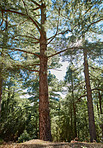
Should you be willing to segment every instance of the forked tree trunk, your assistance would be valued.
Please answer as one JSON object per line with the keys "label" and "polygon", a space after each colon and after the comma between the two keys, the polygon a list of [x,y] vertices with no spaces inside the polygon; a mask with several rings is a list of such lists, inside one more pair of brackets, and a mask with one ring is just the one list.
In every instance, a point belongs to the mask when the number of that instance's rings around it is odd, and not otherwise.
{"label": "forked tree trunk", "polygon": [[47,141],[51,141],[51,127],[50,122],[49,107],[48,92],[48,88],[47,71],[47,63],[48,59],[46,55],[47,47],[46,33],[44,29],[44,28],[43,24],[44,26],[46,19],[45,8],[46,10],[45,5],[46,4],[42,4],[41,9],[41,24],[42,28],[41,28],[40,45],[40,64],[39,81],[39,131],[40,139],[43,140]]}
{"label": "forked tree trunk", "polygon": [[88,109],[89,123],[89,127],[90,137],[90,141],[93,142],[93,140],[96,140],[96,132],[95,128],[94,113],[93,109],[92,94],[90,82],[89,71],[88,65],[87,54],[87,50],[85,49],[83,50],[84,56],[84,71],[85,79],[87,94],[87,103]]}

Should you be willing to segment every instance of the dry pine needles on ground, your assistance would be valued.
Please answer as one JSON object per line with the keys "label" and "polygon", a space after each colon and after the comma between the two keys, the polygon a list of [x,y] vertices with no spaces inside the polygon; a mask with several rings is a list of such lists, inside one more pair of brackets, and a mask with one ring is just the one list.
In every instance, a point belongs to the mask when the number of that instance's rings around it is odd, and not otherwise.
{"label": "dry pine needles on ground", "polygon": [[4,144],[0,146],[0,148],[103,148],[103,144],[97,143],[90,143],[75,141],[70,143],[66,142],[52,142],[44,141],[36,139],[33,140],[32,140],[22,143],[18,144],[20,143],[9,143],[11,142],[7,143],[4,143]]}

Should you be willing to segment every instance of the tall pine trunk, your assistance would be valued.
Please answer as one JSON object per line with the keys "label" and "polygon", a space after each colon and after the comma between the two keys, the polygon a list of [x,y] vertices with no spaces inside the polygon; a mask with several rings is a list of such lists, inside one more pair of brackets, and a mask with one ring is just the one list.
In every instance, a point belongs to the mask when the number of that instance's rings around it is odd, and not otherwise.
{"label": "tall pine trunk", "polygon": [[50,123],[49,106],[48,91],[48,87],[47,70],[47,63],[48,59],[46,55],[47,48],[46,31],[44,30],[44,26],[46,19],[45,9],[45,4],[42,4],[41,9],[41,26],[40,47],[40,64],[39,81],[39,131],[40,139],[43,140],[47,141],[51,141],[51,127]]}
{"label": "tall pine trunk", "polygon": [[88,109],[89,123],[89,127],[90,137],[90,141],[93,142],[93,140],[96,140],[96,131],[95,127],[94,114],[93,108],[92,95],[91,87],[90,83],[89,70],[87,56],[87,50],[85,49],[83,50],[84,58],[84,71],[85,79],[87,94],[87,105]]}

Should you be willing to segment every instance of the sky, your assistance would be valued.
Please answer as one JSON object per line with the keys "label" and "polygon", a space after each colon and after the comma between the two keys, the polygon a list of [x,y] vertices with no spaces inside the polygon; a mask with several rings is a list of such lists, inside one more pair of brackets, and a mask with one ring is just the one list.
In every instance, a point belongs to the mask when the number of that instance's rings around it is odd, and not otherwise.
{"label": "sky", "polygon": [[54,70],[50,70],[52,74],[54,74],[58,80],[63,80],[65,75],[66,75],[67,66],[69,65],[67,61],[66,62],[62,62],[61,60],[60,64],[62,64],[61,68],[59,68],[56,70],[52,69]]}

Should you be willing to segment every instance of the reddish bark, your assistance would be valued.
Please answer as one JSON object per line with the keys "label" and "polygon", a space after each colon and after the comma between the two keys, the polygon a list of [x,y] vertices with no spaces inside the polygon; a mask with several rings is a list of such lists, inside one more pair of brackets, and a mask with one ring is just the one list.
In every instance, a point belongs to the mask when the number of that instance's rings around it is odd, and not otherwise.
{"label": "reddish bark", "polygon": [[39,80],[40,78],[39,83],[39,125],[40,139],[43,140],[50,141],[51,139],[51,132],[50,123],[49,108],[48,93],[48,87],[47,72],[47,58],[45,57],[41,57],[40,63],[40,67]]}
{"label": "reddish bark", "polygon": [[47,44],[46,33],[44,29],[44,28],[43,24],[44,26],[46,19],[45,9],[45,5],[43,4],[42,3],[41,12],[41,27],[42,25],[41,29],[40,44],[40,64],[39,81],[39,129],[40,139],[43,140],[47,141],[51,141],[51,127],[50,123],[49,106],[48,91],[48,87],[47,72],[47,63],[48,59],[46,55],[47,48]]}
{"label": "reddish bark", "polygon": [[73,107],[74,121],[74,138],[77,137],[77,133],[76,120],[76,105],[74,99],[74,87],[73,78],[73,74],[72,76],[73,70],[71,74],[71,78],[72,92],[72,99]]}
{"label": "reddish bark", "polygon": [[84,71],[85,79],[87,94],[87,103],[88,109],[89,123],[89,127],[90,137],[90,141],[93,142],[93,140],[96,140],[96,131],[95,126],[94,113],[93,109],[92,94],[91,87],[90,83],[89,70],[87,56],[87,50],[85,49],[83,50],[84,56]]}
{"label": "reddish bark", "polygon": [[102,98],[100,92],[98,92],[99,98],[100,111],[100,114],[102,114]]}
{"label": "reddish bark", "polygon": [[73,101],[73,107],[74,119],[74,137],[77,137],[77,132],[76,119],[76,106],[74,100]]}
{"label": "reddish bark", "polygon": [[0,117],[1,115],[1,107],[2,95],[2,82],[3,82],[0,74]]}
{"label": "reddish bark", "polygon": [[[98,92],[99,98],[99,102],[100,110],[100,114],[103,114],[102,109],[102,98],[100,92]],[[103,137],[103,122],[100,126],[102,131],[102,139]]]}

